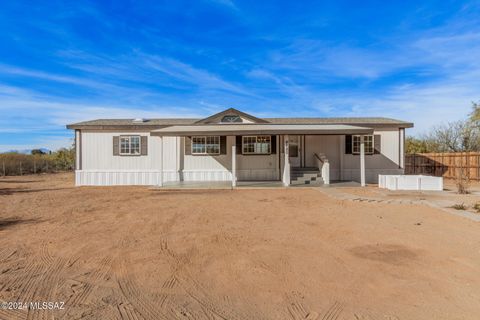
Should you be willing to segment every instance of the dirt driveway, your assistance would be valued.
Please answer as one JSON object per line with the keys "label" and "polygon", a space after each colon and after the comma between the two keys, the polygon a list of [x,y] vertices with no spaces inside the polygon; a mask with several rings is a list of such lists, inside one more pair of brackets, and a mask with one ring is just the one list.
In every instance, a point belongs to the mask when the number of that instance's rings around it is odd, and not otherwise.
{"label": "dirt driveway", "polygon": [[308,189],[162,191],[139,187],[74,188],[72,174],[13,177],[0,180],[0,301],[43,302],[64,302],[63,309],[0,310],[0,319],[160,319],[472,319],[478,319],[480,312],[480,235],[479,223],[426,206],[404,204],[356,202],[335,199],[318,190]]}

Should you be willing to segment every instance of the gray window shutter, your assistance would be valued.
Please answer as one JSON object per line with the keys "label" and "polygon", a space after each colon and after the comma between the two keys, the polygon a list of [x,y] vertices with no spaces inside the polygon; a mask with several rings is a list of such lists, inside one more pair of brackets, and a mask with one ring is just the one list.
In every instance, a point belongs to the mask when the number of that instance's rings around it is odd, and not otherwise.
{"label": "gray window shutter", "polygon": [[236,154],[242,154],[242,136],[236,136]]}
{"label": "gray window shutter", "polygon": [[276,146],[277,144],[276,137],[277,136],[273,135],[271,137],[271,154],[276,154],[276,148],[277,150]]}
{"label": "gray window shutter", "polygon": [[220,136],[220,154],[224,155],[227,154],[227,141],[226,136]]}
{"label": "gray window shutter", "polygon": [[374,135],[374,153],[376,154],[380,154],[381,152],[381,135]]}
{"label": "gray window shutter", "polygon": [[345,138],[345,154],[352,154],[352,135],[346,135]]}
{"label": "gray window shutter", "polygon": [[141,155],[148,155],[148,136],[141,136]]}
{"label": "gray window shutter", "polygon": [[119,136],[113,136],[113,154],[114,156],[118,156],[119,154]]}
{"label": "gray window shutter", "polygon": [[186,152],[183,154],[187,155],[191,155],[191,137],[187,136],[185,138],[184,152]]}

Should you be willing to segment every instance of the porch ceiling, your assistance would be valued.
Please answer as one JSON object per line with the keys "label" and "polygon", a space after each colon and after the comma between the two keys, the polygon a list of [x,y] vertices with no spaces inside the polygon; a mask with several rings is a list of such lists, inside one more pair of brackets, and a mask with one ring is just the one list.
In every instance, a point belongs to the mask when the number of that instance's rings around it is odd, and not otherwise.
{"label": "porch ceiling", "polygon": [[237,135],[288,134],[322,134],[326,135],[343,134],[373,134],[374,129],[371,128],[347,125],[311,124],[307,125],[288,125],[266,124],[219,124],[217,125],[185,125],[171,126],[151,131],[151,135],[162,136],[180,136],[203,135]]}

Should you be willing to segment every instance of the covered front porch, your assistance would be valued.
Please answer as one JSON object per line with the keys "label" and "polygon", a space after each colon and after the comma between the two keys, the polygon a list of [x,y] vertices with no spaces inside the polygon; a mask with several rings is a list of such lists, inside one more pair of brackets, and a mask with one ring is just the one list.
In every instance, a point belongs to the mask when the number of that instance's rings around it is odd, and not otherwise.
{"label": "covered front porch", "polygon": [[[166,137],[182,137],[184,142],[183,153],[179,156],[185,163],[194,164],[197,171],[203,170],[200,166],[213,158],[224,170],[217,180],[213,178],[183,179],[165,179],[161,162],[160,176],[158,185],[162,187],[188,188],[229,187],[269,187],[311,185],[329,185],[332,180],[349,180],[349,176],[344,175],[341,164],[344,140],[346,135],[356,135],[360,138],[358,157],[358,169],[355,169],[359,177],[358,181],[360,186],[365,186],[365,135],[373,135],[373,129],[348,125],[278,125],[264,124],[232,125],[172,126],[152,131],[150,135],[159,137],[161,147]],[[195,150],[196,146],[190,145],[195,137],[215,137],[224,138],[221,154],[215,157],[207,154],[202,156],[189,154],[191,150]],[[245,141],[241,138],[261,137],[269,137],[270,146],[266,154],[259,155],[245,153]],[[335,149],[335,155],[330,158],[324,150]],[[261,166],[262,162],[268,166],[268,170]],[[164,158],[162,146],[160,159]],[[183,172],[179,176],[185,176]],[[210,168],[204,167],[206,171]]]}

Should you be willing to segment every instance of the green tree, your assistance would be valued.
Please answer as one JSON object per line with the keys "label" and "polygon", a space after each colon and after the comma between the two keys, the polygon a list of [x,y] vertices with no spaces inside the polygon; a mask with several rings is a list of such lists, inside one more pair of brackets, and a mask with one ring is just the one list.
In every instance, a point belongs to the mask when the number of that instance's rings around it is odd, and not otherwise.
{"label": "green tree", "polygon": [[472,111],[470,115],[470,120],[476,124],[478,127],[480,124],[480,101],[478,102],[472,102]]}
{"label": "green tree", "polygon": [[31,154],[34,155],[42,155],[46,153],[44,152],[40,149],[33,149],[32,151],[31,149]]}
{"label": "green tree", "polygon": [[60,170],[73,170],[75,162],[75,149],[72,147],[68,148],[62,148],[53,153],[52,155],[56,168]]}
{"label": "green tree", "polygon": [[432,152],[432,150],[429,150],[429,147],[427,142],[426,139],[411,137],[407,137],[405,140],[405,150],[407,154],[421,153],[425,153]]}

